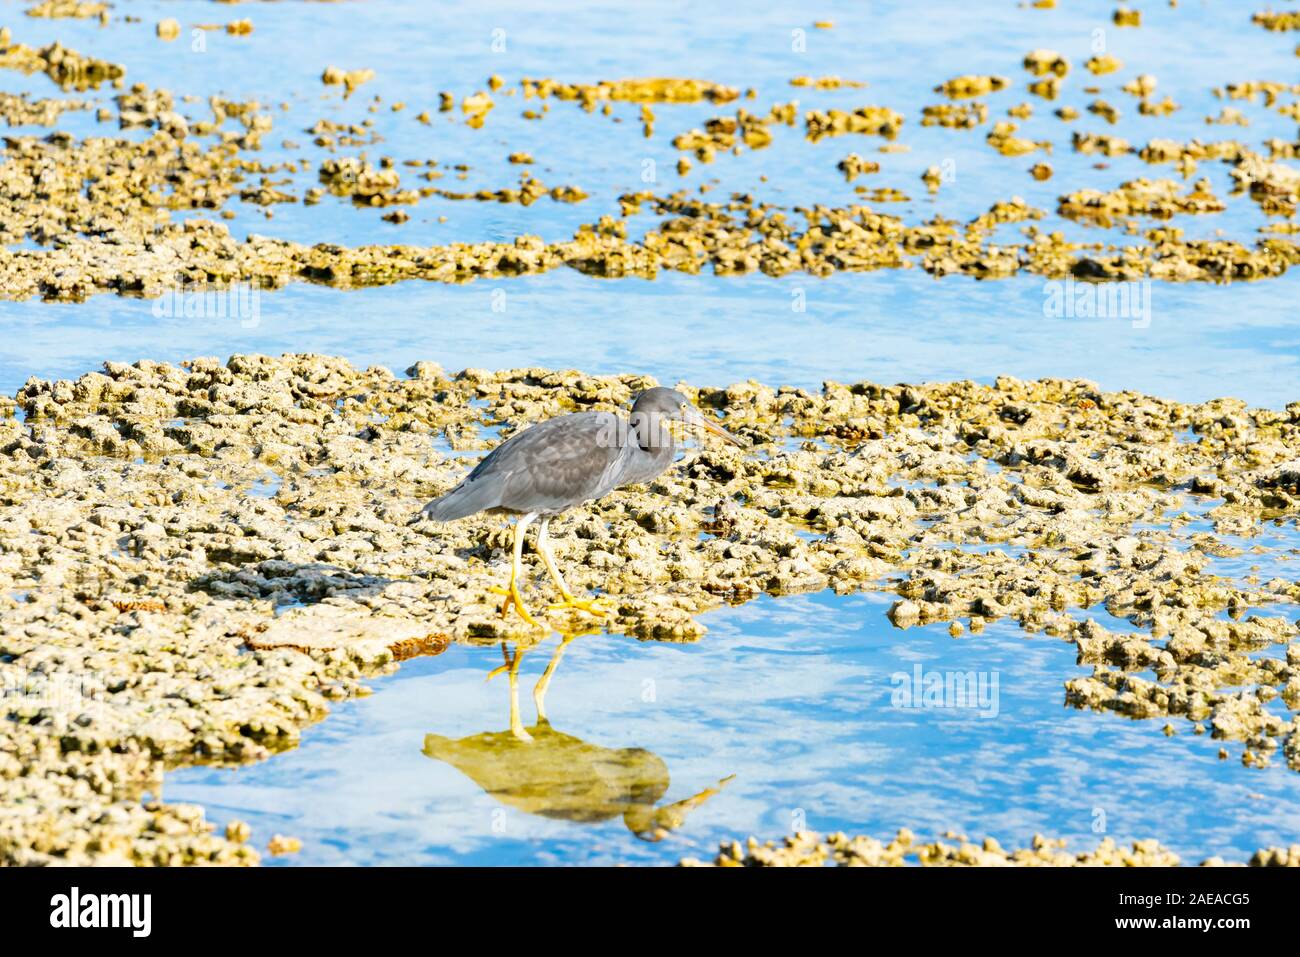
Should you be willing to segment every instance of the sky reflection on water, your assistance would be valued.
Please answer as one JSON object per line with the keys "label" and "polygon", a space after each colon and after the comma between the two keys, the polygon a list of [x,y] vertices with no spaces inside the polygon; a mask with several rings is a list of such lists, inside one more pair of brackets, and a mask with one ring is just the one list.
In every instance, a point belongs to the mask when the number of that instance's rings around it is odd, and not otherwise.
{"label": "sky reflection on water", "polygon": [[[1284,765],[1256,771],[1216,758],[1220,743],[1177,720],[1175,737],[1165,738],[1162,723],[1075,710],[1064,705],[1063,681],[1091,670],[1074,664],[1074,646],[1055,637],[1024,635],[1014,623],[991,623],[981,635],[952,639],[943,624],[898,631],[885,618],[890,596],[871,594],[842,598],[823,594],[756,601],[705,615],[710,632],[692,646],[639,642],[620,636],[583,636],[568,646],[544,702],[553,727],[602,748],[644,748],[664,760],[672,781],[660,805],[688,797],[732,774],[736,777],[659,844],[639,840],[619,819],[584,824],[526,814],[490,797],[461,771],[421,753],[426,733],[455,738],[508,728],[508,693],[505,678],[483,679],[502,659],[496,648],[452,647],[440,657],[410,660],[397,674],[374,683],[378,694],[339,706],[333,716],[305,733],[301,747],[261,764],[234,770],[191,768],[168,775],[165,798],[203,803],[213,820],[246,819],[261,843],[277,831],[304,838],[303,853],[274,861],[281,864],[582,863],[670,863],[683,856],[709,856],[720,839],[788,834],[794,824],[887,837],[903,825],[930,839],[951,828],[1025,847],[1036,832],[1069,838],[1075,850],[1092,846],[1105,833],[1120,841],[1156,836],[1191,862],[1213,854],[1240,861],[1260,846],[1289,843],[1300,826],[1300,793]],[[918,664],[924,672],[975,672],[997,680],[996,716],[981,716],[981,709],[895,708],[892,693]],[[557,643],[554,636],[525,655],[520,670],[520,708],[524,724],[533,724],[531,690]]]}

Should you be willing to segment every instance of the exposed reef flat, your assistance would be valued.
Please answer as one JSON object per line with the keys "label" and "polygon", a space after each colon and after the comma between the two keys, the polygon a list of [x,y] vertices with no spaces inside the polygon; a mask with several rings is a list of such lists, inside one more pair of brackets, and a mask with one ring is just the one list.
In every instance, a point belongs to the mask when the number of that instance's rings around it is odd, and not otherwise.
{"label": "exposed reef flat", "polygon": [[[197,807],[139,804],[171,765],[256,761],[295,743],[301,730],[402,658],[455,642],[533,644],[546,634],[497,611],[509,537],[504,520],[481,516],[446,525],[411,521],[423,503],[456,483],[482,451],[527,423],[576,409],[624,407],[652,379],[536,369],[446,371],[422,361],[400,375],[320,355],[238,356],[172,365],[143,361],[60,381],[31,380],[0,408],[0,675],[4,682],[0,786],[0,861],[244,862],[257,857],[245,844],[210,833]],[[1294,576],[1215,575],[1212,562],[1250,549],[1264,563],[1295,561],[1294,550],[1245,544],[1272,523],[1294,527],[1300,508],[1300,401],[1282,410],[1252,409],[1232,398],[1190,405],[1130,392],[1104,392],[1088,381],[999,379],[994,383],[826,384],[820,392],[758,384],[681,388],[753,446],[696,448],[652,484],[624,489],[556,521],[553,541],[571,585],[606,592],[613,610],[607,628],[645,640],[700,641],[699,612],[766,593],[895,591],[890,617],[899,629],[939,621],[974,642],[988,620],[1014,619],[1027,631],[1073,642],[1092,675],[1062,678],[1071,705],[1166,721],[1233,745],[1247,766],[1281,760],[1300,770],[1300,661]],[[527,595],[537,609],[555,595],[531,558]]]}
{"label": "exposed reef flat", "polygon": [[[106,292],[155,298],[180,284],[219,287],[246,281],[269,289],[300,280],[346,288],[415,280],[455,282],[536,274],[565,266],[595,277],[652,279],[662,271],[783,276],[920,268],[932,275],[999,279],[1022,273],[1048,278],[1229,282],[1280,277],[1300,260],[1294,233],[1300,182],[1294,141],[1279,137],[1203,142],[1176,127],[1141,144],[1107,132],[1070,131],[1070,153],[1123,160],[1126,171],[1111,188],[1072,188],[1060,163],[1030,162],[1055,142],[1027,138],[1019,127],[1034,114],[1029,102],[1005,110],[1020,122],[997,118],[983,98],[1013,92],[1004,76],[955,76],[934,88],[950,102],[923,105],[910,122],[962,132],[987,126],[986,144],[1039,180],[1061,177],[1061,193],[1043,208],[998,187],[981,193],[976,215],[893,215],[878,206],[908,201],[888,156],[909,146],[896,140],[913,128],[904,112],[881,103],[836,110],[783,101],[757,108],[757,94],[704,80],[649,77],[581,84],[538,78],[490,78],[485,91],[440,94],[441,119],[479,129],[498,102],[529,103],[523,116],[540,121],[555,102],[609,117],[617,106],[635,112],[647,138],[684,103],[747,104],[672,136],[678,174],[747,150],[761,150],[799,126],[808,144],[849,136],[860,151],[879,138],[879,161],[845,150],[826,162],[852,180],[868,173],[874,182],[798,204],[773,201],[775,190],[732,190],[710,198],[711,186],[630,190],[544,182],[525,171],[516,185],[453,189],[436,184],[447,175],[468,176],[468,164],[416,156],[341,155],[339,150],[378,145],[393,124],[408,123],[403,103],[393,103],[383,123],[369,115],[356,122],[318,117],[293,131],[311,136],[311,148],[265,142],[287,120],[269,104],[128,83],[128,65],[103,61],[56,43],[34,48],[0,27],[0,69],[45,76],[70,96],[56,99],[29,93],[0,95],[0,116],[11,126],[52,126],[90,110],[103,130],[7,135],[0,150],[0,298],[75,301]],[[232,232],[228,220],[251,213],[268,220],[282,204],[393,208],[382,219],[398,227],[413,220],[415,207],[449,200],[530,205],[542,198],[594,207],[591,218],[558,234],[536,227],[493,241],[346,244],[296,241],[257,231]],[[1224,84],[1214,93],[1237,103],[1217,123],[1296,113],[1300,84],[1255,80]],[[1054,99],[1071,66],[1059,53],[1037,49],[1025,57],[1033,95]],[[1266,223],[1249,232],[1201,231],[1189,222],[1250,204]],[[1123,86],[1147,116],[1164,118],[1178,106],[1153,100],[1157,79],[1142,73]],[[504,155],[505,165],[534,161],[536,123],[525,123]],[[349,93],[374,77],[374,70],[328,67],[321,79]],[[796,78],[808,92],[855,88],[835,78]],[[1139,163],[1171,167],[1181,180],[1133,175]],[[1085,109],[1113,124],[1118,108],[1096,99]],[[947,179],[938,165],[920,176],[933,195]],[[1076,118],[1080,110],[1062,106],[1057,115]],[[1199,164],[1216,164],[1189,183]],[[414,121],[430,124],[428,109]]]}
{"label": "exposed reef flat", "polygon": [[[1172,867],[1184,862],[1155,840],[1136,841],[1123,848],[1107,837],[1090,851],[1070,852],[1063,841],[1035,835],[1030,847],[1008,850],[992,837],[976,843],[959,834],[944,834],[945,840],[922,842],[905,828],[887,843],[865,836],[850,837],[840,832],[824,836],[810,832],[797,833],[778,843],[770,841],[761,844],[756,840],[724,843],[711,863],[688,858],[681,861],[682,866],[750,867],[820,867],[830,864],[846,867],[892,867],[914,865],[933,867],[991,866],[1048,867]],[[1300,867],[1300,845],[1287,848],[1264,848],[1252,855],[1248,865]],[[1200,862],[1201,866],[1226,866],[1222,859],[1215,857]]]}

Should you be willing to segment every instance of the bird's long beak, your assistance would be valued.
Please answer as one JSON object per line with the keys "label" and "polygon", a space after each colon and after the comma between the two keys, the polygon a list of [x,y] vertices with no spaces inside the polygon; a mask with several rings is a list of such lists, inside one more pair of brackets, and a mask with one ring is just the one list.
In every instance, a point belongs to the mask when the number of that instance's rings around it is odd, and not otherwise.
{"label": "bird's long beak", "polygon": [[684,421],[688,424],[698,426],[742,448],[747,447],[748,443],[741,438],[727,431],[706,416],[694,406],[688,405],[685,410]]}

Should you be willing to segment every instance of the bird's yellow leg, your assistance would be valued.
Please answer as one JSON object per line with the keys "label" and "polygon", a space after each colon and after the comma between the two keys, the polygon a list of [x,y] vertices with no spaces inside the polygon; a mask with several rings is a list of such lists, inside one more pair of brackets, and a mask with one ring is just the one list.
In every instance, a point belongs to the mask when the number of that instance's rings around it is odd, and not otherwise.
{"label": "bird's yellow leg", "polygon": [[600,607],[601,598],[579,599],[571,593],[561,573],[550,548],[548,532],[549,518],[544,518],[539,529],[537,544],[547,569],[562,595],[562,601],[550,604],[548,608],[581,610],[593,615],[601,616],[609,614],[609,609]]}
{"label": "bird's yellow leg", "polygon": [[545,711],[545,696],[553,675],[567,646],[580,634],[567,634],[562,636],[561,640],[554,652],[543,674],[534,687],[533,695],[537,717],[539,723],[548,721]]}
{"label": "bird's yellow leg", "polygon": [[524,727],[520,718],[518,702],[518,670],[524,653],[517,646],[513,655],[508,652],[507,644],[502,642],[502,653],[505,663],[488,674],[485,680],[489,680],[503,671],[508,672],[510,728],[511,734],[517,739],[524,742],[531,742],[533,738]]}
{"label": "bird's yellow leg", "polygon": [[505,594],[505,599],[502,604],[500,614],[505,618],[512,604],[523,620],[535,627],[541,627],[540,623],[530,614],[519,591],[518,582],[522,572],[522,550],[526,528],[537,517],[533,512],[522,516],[516,523],[514,530],[512,568],[508,587],[504,590],[493,588],[492,592]]}

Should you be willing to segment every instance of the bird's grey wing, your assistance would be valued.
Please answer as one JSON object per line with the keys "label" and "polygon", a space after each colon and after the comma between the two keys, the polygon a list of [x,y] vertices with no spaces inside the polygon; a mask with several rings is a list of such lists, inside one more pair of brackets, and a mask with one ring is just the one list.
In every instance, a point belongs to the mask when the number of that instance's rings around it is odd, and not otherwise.
{"label": "bird's grey wing", "polygon": [[542,422],[512,436],[487,455],[455,489],[425,507],[424,512],[435,520],[448,521],[499,506],[518,511],[556,511],[605,494],[616,485],[627,454],[621,419],[611,413],[589,412],[566,415]]}
{"label": "bird's grey wing", "polygon": [[627,456],[626,434],[617,415],[601,412],[574,413],[546,421],[513,437],[493,454],[494,461],[481,463],[485,475],[500,474],[504,480],[501,505],[519,511],[545,511],[560,510],[603,495],[616,486]]}

